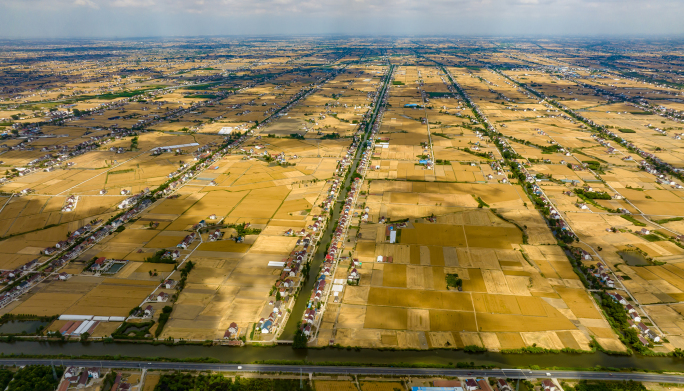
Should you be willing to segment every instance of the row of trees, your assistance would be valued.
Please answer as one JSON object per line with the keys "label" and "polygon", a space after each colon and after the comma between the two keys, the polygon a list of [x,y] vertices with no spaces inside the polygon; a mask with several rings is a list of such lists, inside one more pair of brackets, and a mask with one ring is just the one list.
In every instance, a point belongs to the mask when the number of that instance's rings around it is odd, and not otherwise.
{"label": "row of trees", "polygon": [[219,374],[193,376],[193,375],[185,373],[163,374],[153,391],[192,391],[196,390],[211,391],[313,391],[308,381],[303,384],[303,388],[300,388],[300,381],[289,379],[247,379],[237,376],[234,381]]}

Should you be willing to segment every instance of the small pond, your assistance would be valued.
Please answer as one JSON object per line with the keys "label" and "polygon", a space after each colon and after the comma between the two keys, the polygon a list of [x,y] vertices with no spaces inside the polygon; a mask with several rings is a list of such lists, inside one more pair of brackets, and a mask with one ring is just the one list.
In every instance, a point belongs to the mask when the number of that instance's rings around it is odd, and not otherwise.
{"label": "small pond", "polygon": [[44,322],[36,320],[20,321],[22,320],[14,320],[0,325],[0,334],[20,334],[25,331],[28,334],[32,334],[36,332],[42,326],[47,327],[49,324],[49,322]]}
{"label": "small pond", "polygon": [[646,266],[650,265],[649,261],[641,254],[635,251],[621,251],[617,254],[624,260],[627,265],[632,266]]}

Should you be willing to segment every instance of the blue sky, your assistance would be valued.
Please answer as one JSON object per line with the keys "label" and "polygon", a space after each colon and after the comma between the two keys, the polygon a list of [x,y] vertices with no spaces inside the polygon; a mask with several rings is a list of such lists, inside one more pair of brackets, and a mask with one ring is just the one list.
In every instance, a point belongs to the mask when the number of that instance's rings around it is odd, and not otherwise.
{"label": "blue sky", "polygon": [[0,38],[124,37],[277,34],[370,34],[393,35],[613,35],[684,35],[684,0],[482,0],[476,1],[454,0],[269,0],[238,1],[234,0],[0,0]]}

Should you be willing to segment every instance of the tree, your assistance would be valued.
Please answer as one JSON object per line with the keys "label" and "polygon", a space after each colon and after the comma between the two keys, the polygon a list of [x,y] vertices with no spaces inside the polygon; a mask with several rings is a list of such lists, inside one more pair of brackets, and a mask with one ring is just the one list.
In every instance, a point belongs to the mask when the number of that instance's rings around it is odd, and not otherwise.
{"label": "tree", "polygon": [[301,322],[297,325],[297,330],[295,334],[292,347],[294,348],[292,349],[306,349],[307,347],[308,339],[304,333],[304,332],[301,326]]}

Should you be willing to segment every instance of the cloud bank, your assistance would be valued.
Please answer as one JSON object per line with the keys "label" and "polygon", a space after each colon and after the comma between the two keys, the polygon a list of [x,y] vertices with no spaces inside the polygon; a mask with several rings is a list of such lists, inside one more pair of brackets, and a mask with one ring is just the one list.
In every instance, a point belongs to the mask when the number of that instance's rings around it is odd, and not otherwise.
{"label": "cloud bank", "polygon": [[425,35],[684,35],[684,25],[680,19],[684,12],[684,3],[680,0],[652,0],[648,2],[631,0],[335,0],[62,0],[0,0],[0,37],[11,38],[122,37],[282,34]]}

